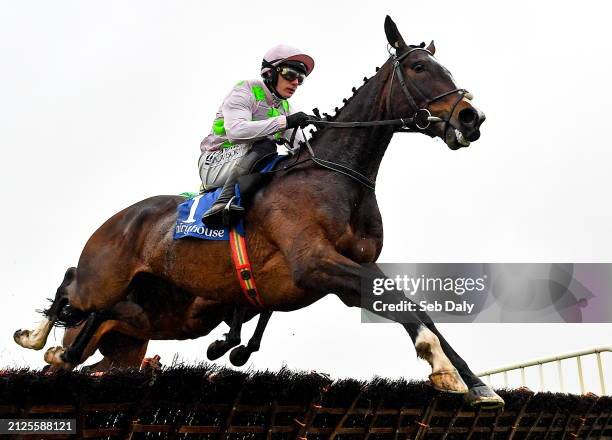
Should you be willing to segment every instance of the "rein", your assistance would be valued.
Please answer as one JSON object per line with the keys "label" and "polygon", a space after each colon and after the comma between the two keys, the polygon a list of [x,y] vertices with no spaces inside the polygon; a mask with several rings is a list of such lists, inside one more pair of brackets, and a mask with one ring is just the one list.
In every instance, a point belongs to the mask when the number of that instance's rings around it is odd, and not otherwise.
{"label": "rein", "polygon": [[[370,190],[375,190],[375,182],[359,172],[341,164],[323,159],[316,156],[310,144],[304,135],[305,142],[301,145],[306,145],[311,156],[305,159],[299,160],[299,153],[295,154],[296,158],[293,162],[282,167],[270,171],[267,173],[273,173],[281,171],[288,171],[297,166],[311,161],[319,166],[344,175],[356,181]],[[293,144],[297,130],[295,127],[291,137],[291,141],[285,141],[285,144],[289,146]]]}
{"label": "rein", "polygon": [[385,120],[356,122],[339,122],[325,121],[312,118],[307,120],[309,123],[315,125],[327,126],[341,128],[353,128],[379,126],[400,126],[403,131],[407,131],[414,132],[425,129],[429,126],[431,122],[440,122],[444,121],[443,119],[432,115],[428,109],[419,109],[414,115],[413,117]]}

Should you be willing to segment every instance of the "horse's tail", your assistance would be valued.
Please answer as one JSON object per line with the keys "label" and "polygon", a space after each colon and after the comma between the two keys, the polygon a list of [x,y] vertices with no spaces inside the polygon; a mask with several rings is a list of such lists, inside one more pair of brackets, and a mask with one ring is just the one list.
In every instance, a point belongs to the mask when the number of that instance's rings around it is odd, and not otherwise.
{"label": "horse's tail", "polygon": [[76,279],[76,268],[72,267],[67,270],[61,285],[58,288],[54,299],[48,299],[52,302],[50,307],[41,311],[44,316],[54,323],[55,326],[62,327],[76,327],[86,320],[90,313],[79,310],[73,307],[68,304],[68,297],[66,288]]}
{"label": "horse's tail", "polygon": [[54,301],[52,301],[52,305],[47,309],[44,309],[41,313],[54,322],[54,326],[67,328],[78,326],[86,320],[90,313],[91,312],[84,312],[73,307],[66,303],[54,316],[51,311],[53,309]]}

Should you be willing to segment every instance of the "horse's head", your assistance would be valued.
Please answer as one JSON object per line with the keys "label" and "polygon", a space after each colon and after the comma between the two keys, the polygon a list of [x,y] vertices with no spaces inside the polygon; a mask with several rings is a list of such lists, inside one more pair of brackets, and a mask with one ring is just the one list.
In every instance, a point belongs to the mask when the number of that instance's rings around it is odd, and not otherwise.
{"label": "horse's head", "polygon": [[[476,141],[480,136],[480,127],[486,116],[471,103],[472,95],[466,91],[457,87],[450,72],[434,58],[435,48],[433,41],[426,48],[424,44],[417,46],[406,45],[394,22],[387,16],[385,22],[385,32],[390,45],[395,49],[395,55],[392,59],[390,82],[387,87],[389,95],[387,101],[388,110],[394,118],[408,118],[418,113],[417,123],[421,131],[433,137],[440,137],[453,150],[469,146],[470,142]],[[439,117],[441,121],[429,123],[423,117],[428,113],[418,110],[427,110],[435,117]]]}

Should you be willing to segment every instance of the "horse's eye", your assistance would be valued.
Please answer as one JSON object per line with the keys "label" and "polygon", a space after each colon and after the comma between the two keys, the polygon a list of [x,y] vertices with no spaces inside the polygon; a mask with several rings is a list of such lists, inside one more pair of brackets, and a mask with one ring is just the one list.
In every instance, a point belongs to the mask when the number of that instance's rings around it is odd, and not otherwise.
{"label": "horse's eye", "polygon": [[425,69],[424,65],[419,63],[416,64],[412,66],[412,68],[414,71],[418,73],[424,71]]}

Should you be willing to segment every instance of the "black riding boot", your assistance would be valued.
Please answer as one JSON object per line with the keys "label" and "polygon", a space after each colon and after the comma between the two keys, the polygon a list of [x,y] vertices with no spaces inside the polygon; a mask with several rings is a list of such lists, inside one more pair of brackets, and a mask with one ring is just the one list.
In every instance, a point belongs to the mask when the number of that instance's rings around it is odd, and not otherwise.
{"label": "black riding boot", "polygon": [[235,185],[239,177],[251,173],[261,160],[270,155],[276,153],[276,144],[267,138],[256,142],[242,158],[240,158],[231,171],[229,176],[223,187],[218,199],[208,211],[203,214],[202,221],[206,226],[215,228],[222,227],[228,227],[238,221],[244,214],[244,208],[232,203],[235,195]]}
{"label": "black riding boot", "polygon": [[233,219],[239,219],[244,213],[244,208],[232,203],[235,195],[235,185],[238,179],[241,175],[238,164],[236,164],[228,177],[218,198],[210,209],[203,214],[202,221],[207,227],[216,228],[227,226],[231,223]]}

